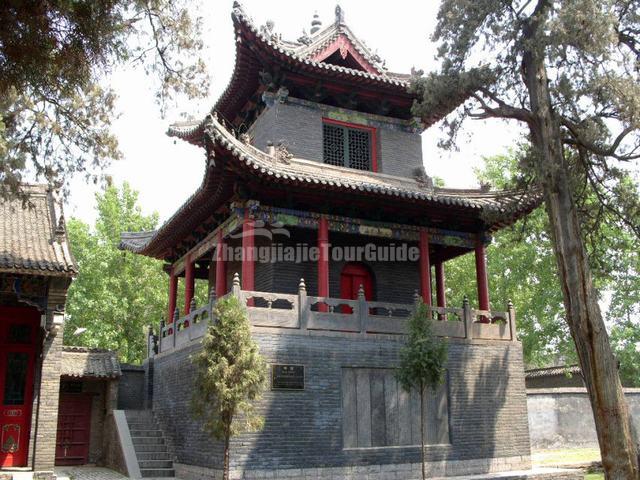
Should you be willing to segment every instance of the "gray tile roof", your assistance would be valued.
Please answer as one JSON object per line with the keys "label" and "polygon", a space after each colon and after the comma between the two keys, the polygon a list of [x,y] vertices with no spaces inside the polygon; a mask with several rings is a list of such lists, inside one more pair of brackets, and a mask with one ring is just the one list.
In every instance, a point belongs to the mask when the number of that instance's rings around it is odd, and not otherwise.
{"label": "gray tile roof", "polygon": [[8,272],[47,275],[74,276],[77,272],[77,267],[69,249],[63,213],[60,202],[55,199],[54,194],[46,185],[24,185],[23,190],[29,197],[26,205],[19,199],[0,201],[0,272]]}
{"label": "gray tile roof", "polygon": [[121,372],[120,365],[115,352],[107,350],[82,347],[68,346],[64,346],[62,354],[62,360],[61,375],[64,376],[82,378],[82,377],[101,378],[116,378],[121,376]]}
{"label": "gray tile roof", "polygon": [[[537,189],[510,191],[489,191],[466,189],[430,188],[413,178],[407,178],[348,168],[297,158],[291,158],[284,161],[273,155],[241,141],[217,119],[215,114],[208,116],[204,124],[205,133],[214,145],[218,145],[230,154],[230,160],[257,176],[268,177],[274,182],[303,185],[342,192],[359,192],[387,198],[400,198],[422,203],[426,205],[459,207],[472,212],[477,216],[485,216],[491,220],[491,231],[510,224],[539,205],[542,199],[541,192]],[[176,212],[162,227],[152,232],[126,232],[121,235],[120,248],[137,253],[149,254],[151,246],[169,235],[169,231],[181,222],[200,197],[200,188]],[[207,185],[209,173],[205,173],[203,185]]]}
{"label": "gray tile roof", "polygon": [[563,365],[551,367],[540,368],[525,370],[525,378],[535,378],[555,376],[561,375],[576,374],[582,374],[581,369],[579,365],[573,364],[575,365]]}

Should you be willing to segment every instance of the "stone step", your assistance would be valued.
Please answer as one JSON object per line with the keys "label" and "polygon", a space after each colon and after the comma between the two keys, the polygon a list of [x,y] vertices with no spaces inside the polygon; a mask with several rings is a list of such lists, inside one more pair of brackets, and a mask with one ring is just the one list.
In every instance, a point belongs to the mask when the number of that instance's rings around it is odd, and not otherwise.
{"label": "stone step", "polygon": [[130,430],[141,429],[139,430],[150,429],[156,429],[157,427],[155,423],[153,422],[131,422],[127,422]]}
{"label": "stone step", "polygon": [[137,459],[140,461],[155,460],[171,460],[171,456],[168,451],[163,451],[141,452],[136,452]]}
{"label": "stone step", "polygon": [[175,470],[172,468],[160,468],[156,469],[142,469],[140,470],[142,478],[160,478],[175,477]]}
{"label": "stone step", "polygon": [[173,469],[173,463],[170,459],[166,460],[144,460],[138,459],[139,466],[141,470],[154,469]]}
{"label": "stone step", "polygon": [[134,444],[134,448],[137,454],[140,453],[168,453],[167,446],[163,444],[162,445],[158,444]]}
{"label": "stone step", "polygon": [[155,429],[151,428],[147,429],[132,429],[130,426],[130,435],[133,437],[161,437],[163,436],[162,431]]}
{"label": "stone step", "polygon": [[151,410],[126,410],[125,413],[128,422],[133,423],[139,422],[144,423],[153,423],[154,419],[153,414]]}
{"label": "stone step", "polygon": [[156,446],[164,445],[164,437],[131,437],[134,446],[139,445],[158,445]]}

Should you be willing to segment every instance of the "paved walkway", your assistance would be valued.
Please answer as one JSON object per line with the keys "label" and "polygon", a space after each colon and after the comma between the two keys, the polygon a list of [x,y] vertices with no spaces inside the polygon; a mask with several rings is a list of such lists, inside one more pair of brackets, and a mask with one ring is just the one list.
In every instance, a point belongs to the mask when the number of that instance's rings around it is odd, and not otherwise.
{"label": "paved walkway", "polygon": [[115,471],[106,468],[91,466],[60,466],[53,469],[58,480],[124,480],[129,478]]}

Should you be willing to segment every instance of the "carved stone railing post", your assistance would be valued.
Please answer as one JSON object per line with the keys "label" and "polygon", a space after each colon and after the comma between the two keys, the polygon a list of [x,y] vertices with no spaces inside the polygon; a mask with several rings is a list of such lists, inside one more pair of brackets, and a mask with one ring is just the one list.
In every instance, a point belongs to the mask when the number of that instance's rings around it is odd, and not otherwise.
{"label": "carved stone railing post", "polygon": [[190,304],[190,313],[196,310],[197,306],[195,296],[191,299]]}
{"label": "carved stone railing post", "polygon": [[161,319],[160,322],[158,336],[158,344],[159,352],[162,352],[162,346],[164,335],[165,322],[164,319]]}
{"label": "carved stone railing post", "polygon": [[241,287],[240,278],[238,273],[236,272],[233,277],[232,290],[232,295],[240,299]]}
{"label": "carved stone railing post", "polygon": [[509,327],[510,331],[511,341],[516,342],[517,340],[516,324],[516,320],[515,309],[511,300],[509,300],[507,306],[508,319]]}
{"label": "carved stone railing post", "polygon": [[174,349],[176,345],[176,340],[178,328],[178,324],[177,323],[179,319],[179,310],[177,306],[174,312],[172,328],[172,341]]}
{"label": "carved stone railing post", "polygon": [[358,292],[358,306],[360,329],[360,335],[365,337],[367,328],[368,307],[363,286],[364,285],[360,284]]}
{"label": "carved stone railing post", "polygon": [[302,331],[306,331],[308,323],[308,301],[305,281],[302,277],[299,282],[298,295],[298,307],[299,323],[299,327]]}
{"label": "carved stone railing post", "polygon": [[463,318],[465,326],[466,339],[471,340],[473,337],[473,319],[471,310],[468,298],[465,294],[463,301]]}

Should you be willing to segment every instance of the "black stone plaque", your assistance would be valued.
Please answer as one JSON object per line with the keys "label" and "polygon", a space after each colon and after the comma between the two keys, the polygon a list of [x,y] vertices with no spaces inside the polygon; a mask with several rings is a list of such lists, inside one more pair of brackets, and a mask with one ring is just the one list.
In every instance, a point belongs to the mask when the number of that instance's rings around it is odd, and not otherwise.
{"label": "black stone plaque", "polygon": [[290,365],[274,364],[272,367],[272,390],[304,390],[305,386],[305,382],[304,365]]}

